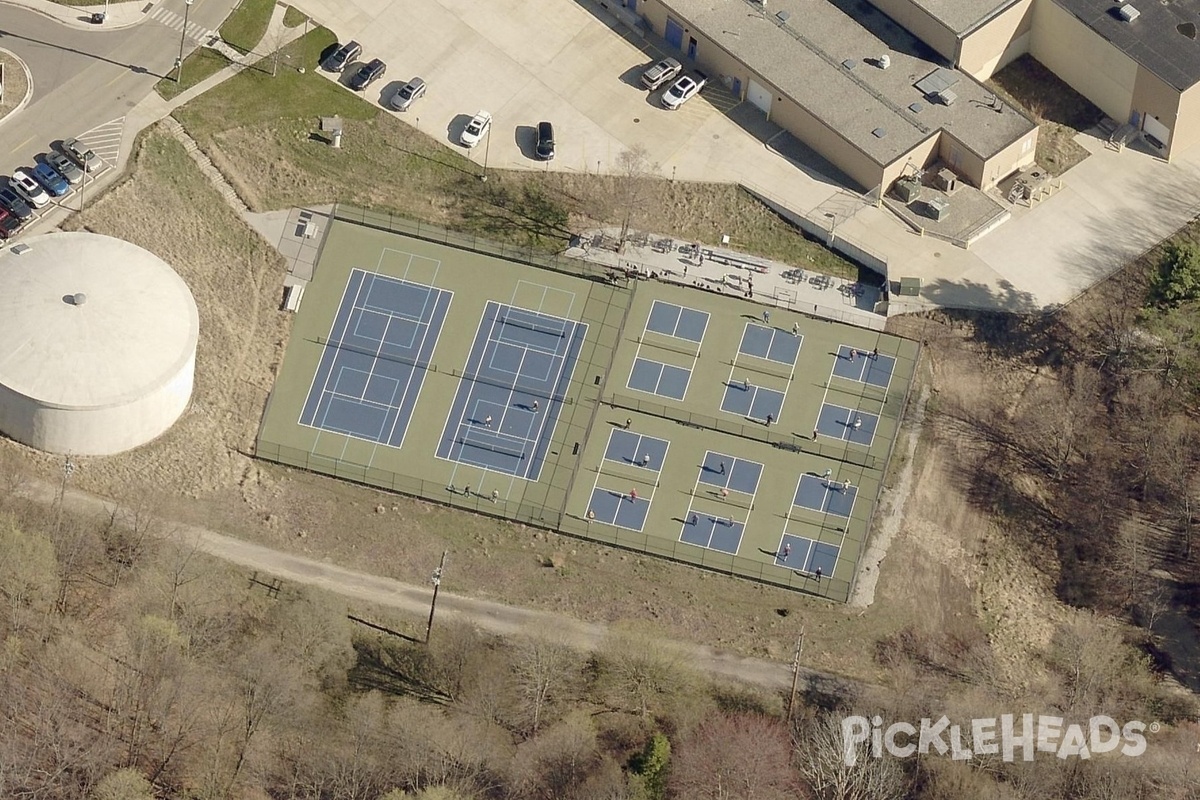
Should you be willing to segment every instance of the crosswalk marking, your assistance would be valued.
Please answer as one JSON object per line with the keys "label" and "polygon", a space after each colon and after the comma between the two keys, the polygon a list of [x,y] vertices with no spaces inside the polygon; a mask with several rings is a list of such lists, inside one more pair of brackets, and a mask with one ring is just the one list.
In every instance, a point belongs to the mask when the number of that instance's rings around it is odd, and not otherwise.
{"label": "crosswalk marking", "polygon": [[124,116],[99,125],[84,133],[76,137],[100,157],[107,166],[116,166],[119,157],[125,118]]}
{"label": "crosswalk marking", "polygon": [[[159,5],[150,15],[150,19],[178,32],[183,32],[185,28],[184,18],[177,14]],[[218,36],[215,32],[189,21],[186,26],[186,35],[196,43],[204,43]]]}

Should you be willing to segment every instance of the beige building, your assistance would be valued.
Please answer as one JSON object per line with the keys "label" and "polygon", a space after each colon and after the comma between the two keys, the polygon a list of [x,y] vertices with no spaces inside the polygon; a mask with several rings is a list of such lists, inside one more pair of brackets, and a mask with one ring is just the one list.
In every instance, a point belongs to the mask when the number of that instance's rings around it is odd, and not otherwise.
{"label": "beige building", "polygon": [[962,70],[982,81],[1015,58],[1028,52],[1130,133],[1139,134],[1167,160],[1200,140],[1200,0],[869,0]]}
{"label": "beige building", "polygon": [[886,190],[899,176],[940,163],[949,166],[961,179],[985,190],[1033,161],[1038,127],[1024,115],[998,100],[974,77],[951,66],[932,48],[877,9],[838,0],[676,0],[626,0],[642,16],[645,25],[680,51],[682,61],[725,85],[737,97],[750,103],[821,155],[866,191]]}

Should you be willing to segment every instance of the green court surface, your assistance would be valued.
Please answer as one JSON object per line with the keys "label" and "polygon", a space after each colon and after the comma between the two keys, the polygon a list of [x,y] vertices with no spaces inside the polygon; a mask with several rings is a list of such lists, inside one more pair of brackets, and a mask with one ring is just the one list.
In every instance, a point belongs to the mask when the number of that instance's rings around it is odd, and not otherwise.
{"label": "green court surface", "polygon": [[[487,244],[381,215],[340,207],[326,234],[313,281],[308,287],[258,436],[259,457],[846,602],[850,594],[920,351],[916,342],[773,308],[764,322],[762,305],[652,280],[610,281],[597,266],[559,259],[523,259]],[[534,394],[541,402],[519,401],[509,388],[472,381],[481,358],[501,363],[490,347],[513,352],[514,375],[545,374],[535,348],[487,340],[489,300],[579,329],[583,344],[564,358],[539,357],[562,368],[561,392]],[[376,310],[379,299],[357,301],[363,274],[371,284],[442,296],[442,310],[417,322]],[[332,353],[341,324],[367,332],[376,316],[389,320],[376,348]],[[419,358],[387,358],[389,343],[426,342]],[[515,469],[482,447],[504,450],[510,440],[522,449]],[[475,396],[499,400],[494,415],[471,411]],[[375,413],[393,435],[364,435],[354,426],[376,430]]]}

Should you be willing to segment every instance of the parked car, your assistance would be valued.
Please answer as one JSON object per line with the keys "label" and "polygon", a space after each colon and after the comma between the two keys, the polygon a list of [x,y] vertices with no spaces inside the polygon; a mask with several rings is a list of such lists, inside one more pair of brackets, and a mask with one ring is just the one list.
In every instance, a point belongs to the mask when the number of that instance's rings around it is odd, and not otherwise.
{"label": "parked car", "polygon": [[673,58],[665,58],[647,69],[641,77],[641,83],[646,88],[653,91],[675,78],[683,70],[680,62]]}
{"label": "parked car", "polygon": [[50,202],[50,197],[45,190],[25,169],[21,168],[14,170],[10,180],[11,185],[19,195],[35,208],[42,208]]}
{"label": "parked car", "polygon": [[392,108],[398,111],[405,111],[417,100],[424,96],[426,89],[426,83],[419,77],[414,77],[393,95],[391,104]]}
{"label": "parked car", "polygon": [[471,120],[467,125],[460,137],[460,143],[467,148],[471,148],[477,145],[488,132],[493,118],[489,112],[481,110]]}
{"label": "parked car", "polygon": [[46,155],[46,162],[67,181],[68,184],[75,185],[81,182],[84,177],[84,173],[77,164],[62,153],[53,152]]}
{"label": "parked car", "polygon": [[0,209],[0,239],[7,239],[20,228],[21,224],[20,220],[12,213],[4,209]]}
{"label": "parked car", "polygon": [[70,186],[64,178],[45,161],[36,163],[33,169],[33,177],[55,197],[65,196],[70,190]]}
{"label": "parked car", "polygon": [[535,150],[537,157],[543,160],[550,160],[554,158],[555,150],[554,132],[552,123],[546,121],[538,122],[537,129],[537,141]]}
{"label": "parked car", "polygon": [[33,215],[33,211],[25,200],[10,186],[4,186],[0,191],[0,206],[14,215],[20,220],[23,221],[30,219]]}
{"label": "parked car", "polygon": [[669,110],[675,110],[700,92],[707,80],[706,76],[698,72],[695,78],[686,75],[681,77],[662,95],[661,102],[662,106]]}
{"label": "parked car", "polygon": [[364,90],[372,83],[384,75],[386,71],[386,64],[380,59],[376,58],[362,66],[351,79],[349,83],[350,87],[356,91],[360,91]]}
{"label": "parked car", "polygon": [[352,63],[362,52],[362,47],[357,41],[350,41],[338,48],[326,61],[324,66],[327,71],[334,72],[342,72],[348,64]]}
{"label": "parked car", "polygon": [[82,142],[75,138],[68,138],[63,141],[61,146],[64,153],[84,170],[89,173],[98,171],[103,165],[103,160]]}

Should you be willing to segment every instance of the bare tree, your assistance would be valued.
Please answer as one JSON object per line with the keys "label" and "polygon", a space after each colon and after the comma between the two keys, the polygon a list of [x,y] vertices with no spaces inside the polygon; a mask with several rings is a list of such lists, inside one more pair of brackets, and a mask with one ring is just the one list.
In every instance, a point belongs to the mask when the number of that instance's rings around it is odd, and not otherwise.
{"label": "bare tree", "polygon": [[12,517],[0,517],[0,596],[5,602],[5,619],[0,617],[0,633],[7,627],[15,631],[25,630],[37,617],[44,617],[51,612],[57,597],[56,588],[59,582],[58,567],[54,549],[49,539],[43,535],[26,533],[19,529]]}
{"label": "bare tree", "polygon": [[116,771],[107,775],[98,782],[91,795],[92,800],[154,800],[155,796],[152,785],[137,769],[125,768]]}
{"label": "bare tree", "polygon": [[621,222],[618,251],[623,252],[632,226],[640,221],[648,211],[653,201],[659,169],[658,165],[650,160],[649,152],[643,144],[638,144],[621,152],[616,159],[615,170],[606,183],[608,191],[595,197],[601,204],[597,217],[608,218],[619,215]]}
{"label": "bare tree", "polygon": [[778,721],[758,715],[732,715],[718,714],[701,725],[675,748],[671,766],[669,785],[675,796],[698,800],[740,800],[747,797],[756,800],[795,800],[799,791],[799,776],[792,767],[791,745],[787,729]]}
{"label": "bare tree", "polygon": [[579,673],[581,659],[577,651],[568,645],[562,637],[547,634],[543,636],[534,636],[517,642],[514,648],[512,668],[513,680],[527,710],[527,730],[533,734],[537,734],[549,709],[562,695]]}
{"label": "bare tree", "polygon": [[649,717],[652,711],[660,710],[664,704],[686,684],[694,684],[695,680],[678,652],[653,633],[627,629],[611,629],[606,644],[597,657],[600,675],[612,694],[614,702],[620,706],[630,708],[644,719]]}
{"label": "bare tree", "polygon": [[871,757],[868,743],[859,746],[858,757],[852,766],[846,762],[840,719],[834,715],[823,715],[798,727],[796,733],[795,749],[799,762],[799,770],[808,789],[817,800],[900,800],[907,794],[907,780],[895,759]]}
{"label": "bare tree", "polygon": [[585,780],[598,758],[596,730],[587,716],[574,716],[545,729],[542,734],[518,746],[513,765],[514,781],[523,796],[554,800],[570,796],[576,787]]}

